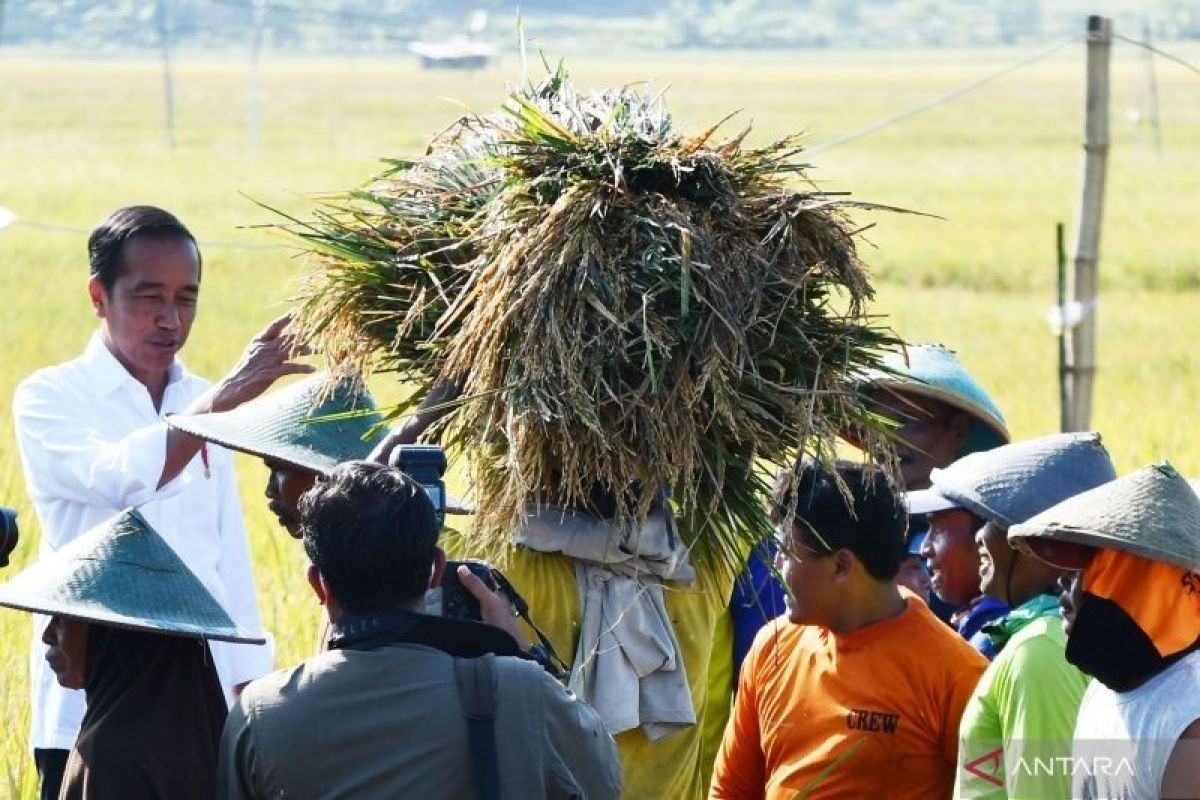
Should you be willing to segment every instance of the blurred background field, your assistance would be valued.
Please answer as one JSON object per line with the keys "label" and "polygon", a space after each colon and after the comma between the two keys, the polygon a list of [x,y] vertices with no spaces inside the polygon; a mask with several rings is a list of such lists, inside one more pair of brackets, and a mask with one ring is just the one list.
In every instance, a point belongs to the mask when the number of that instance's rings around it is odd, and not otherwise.
{"label": "blurred background field", "polygon": [[[175,65],[177,145],[168,149],[162,127],[161,78],[156,61],[69,59],[17,54],[0,58],[0,205],[18,214],[19,222],[0,232],[0,338],[0,502],[20,508],[24,535],[11,572],[36,554],[37,523],[24,491],[8,407],[17,382],[34,369],[76,356],[96,324],[87,303],[85,233],[115,207],[145,201],[177,213],[206,245],[201,311],[184,354],[190,369],[214,379],[234,362],[250,335],[285,308],[304,264],[280,237],[254,226],[278,221],[249,198],[303,216],[320,194],[350,189],[377,171],[379,159],[413,154],[466,109],[496,109],[520,69],[511,55],[478,72],[425,72],[408,58],[272,58],[261,66],[261,147],[248,148],[244,63],[186,53]],[[869,229],[863,248],[879,284],[877,309],[910,342],[938,341],[953,347],[994,396],[1019,438],[1057,429],[1056,343],[1044,317],[1054,301],[1054,223],[1073,223],[1081,163],[1083,44],[1076,44],[961,99],[861,140],[813,154],[811,178],[824,189],[852,191],[858,198],[927,212],[939,218],[874,213],[859,218]],[[1189,475],[1200,475],[1200,446],[1188,433],[1200,376],[1193,348],[1200,339],[1200,256],[1192,211],[1200,194],[1200,76],[1168,63],[1158,64],[1163,148],[1155,150],[1145,125],[1145,64],[1140,52],[1118,46],[1113,67],[1113,143],[1102,249],[1095,421],[1123,472],[1167,456]],[[813,147],[996,70],[1031,50],[692,52],[569,57],[569,69],[580,86],[646,81],[667,91],[666,100],[684,130],[698,131],[741,109],[723,128],[730,137],[752,123],[751,143],[805,130]],[[302,551],[280,531],[261,497],[266,475],[259,462],[241,458],[239,468],[265,623],[276,637],[279,665],[305,657],[315,640],[317,609],[302,582]],[[0,750],[0,796],[29,797],[34,787],[32,762],[26,754],[28,616],[0,611],[0,710],[7,724]],[[400,390],[384,377],[374,380],[377,396],[394,399]],[[1175,48],[1195,61],[1200,48]]]}

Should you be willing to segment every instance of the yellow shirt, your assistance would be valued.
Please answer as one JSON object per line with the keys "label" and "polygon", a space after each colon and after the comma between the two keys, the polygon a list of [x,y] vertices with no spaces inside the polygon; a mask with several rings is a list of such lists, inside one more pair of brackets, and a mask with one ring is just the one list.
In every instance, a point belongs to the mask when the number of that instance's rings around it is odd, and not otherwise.
{"label": "yellow shirt", "polygon": [[[680,646],[698,724],[651,743],[640,730],[627,731],[615,737],[623,769],[624,797],[640,800],[688,800],[705,797],[715,749],[714,736],[719,736],[729,712],[729,678],[710,680],[709,667],[714,654],[714,631],[725,614],[733,577],[721,578],[708,570],[697,568],[697,580],[690,586],[668,584],[665,590],[665,603]],[[568,664],[574,656],[580,621],[580,603],[573,561],[565,556],[512,547],[503,561],[502,570],[529,605],[532,619],[547,636],[558,653]],[[725,643],[716,645],[716,659],[729,661],[731,644],[727,631]]]}

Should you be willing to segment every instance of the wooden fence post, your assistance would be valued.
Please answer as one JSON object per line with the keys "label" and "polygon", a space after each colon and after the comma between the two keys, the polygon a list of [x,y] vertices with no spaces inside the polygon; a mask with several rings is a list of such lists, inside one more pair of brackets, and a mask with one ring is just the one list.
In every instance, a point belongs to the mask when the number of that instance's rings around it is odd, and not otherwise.
{"label": "wooden fence post", "polygon": [[1099,250],[1109,144],[1109,72],[1112,35],[1111,19],[1090,15],[1088,22],[1086,86],[1086,113],[1084,147],[1084,174],[1075,241],[1074,268],[1074,298],[1081,315],[1071,334],[1070,393],[1070,415],[1067,430],[1088,430],[1090,426],[1096,355],[1096,332]]}
{"label": "wooden fence post", "polygon": [[171,67],[170,36],[169,0],[157,0],[155,6],[156,18],[159,34],[163,81],[165,123],[168,145],[172,150],[175,146],[175,119],[173,85],[173,80]]}
{"label": "wooden fence post", "polygon": [[1070,375],[1068,345],[1069,329],[1067,315],[1067,283],[1065,233],[1065,224],[1059,221],[1056,225],[1056,264],[1057,268],[1056,299],[1059,325],[1058,334],[1058,357],[1057,372],[1059,393],[1060,431],[1067,431],[1070,418],[1070,392],[1069,387]]}
{"label": "wooden fence post", "polygon": [[1149,18],[1145,18],[1143,26],[1143,40],[1147,46],[1143,51],[1147,73],[1148,107],[1147,111],[1148,121],[1151,131],[1155,152],[1161,152],[1162,147],[1161,138],[1161,127],[1158,89],[1154,59],[1154,53],[1152,49],[1152,29]]}
{"label": "wooden fence post", "polygon": [[252,16],[252,26],[247,77],[247,114],[249,149],[254,154],[258,153],[261,141],[259,71],[260,54],[263,41],[268,8],[268,0],[253,0],[251,12]]}

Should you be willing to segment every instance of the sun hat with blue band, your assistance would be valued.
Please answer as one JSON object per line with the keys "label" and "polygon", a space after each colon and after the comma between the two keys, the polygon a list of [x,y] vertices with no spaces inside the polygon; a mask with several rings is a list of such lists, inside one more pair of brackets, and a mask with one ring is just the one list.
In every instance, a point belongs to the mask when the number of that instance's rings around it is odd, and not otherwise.
{"label": "sun hat with blue band", "polygon": [[283,462],[324,475],[343,462],[365,458],[386,434],[383,419],[370,396],[357,381],[346,379],[331,382],[327,375],[317,374],[247,402],[229,411],[193,415],[178,414],[165,417],[168,425],[184,432],[231,449]]}
{"label": "sun hat with blue band", "polygon": [[888,353],[881,359],[885,369],[870,372],[864,379],[863,384],[902,394],[911,394],[936,400],[967,413],[974,418],[962,450],[963,454],[990,449],[1010,442],[1010,436],[1006,423],[999,409],[980,385],[965,369],[955,353],[942,345],[924,344],[907,346],[903,352]]}
{"label": "sun hat with blue band", "polygon": [[188,567],[136,509],[129,509],[92,529],[56,551],[47,554],[0,587],[0,606],[124,628],[195,638],[259,644],[266,643],[263,636],[242,630]]}
{"label": "sun hat with blue band", "polygon": [[1007,528],[1025,521],[1062,501],[1115,479],[1116,471],[1098,433],[1062,433],[1026,440],[965,456],[944,469],[931,470],[931,488],[905,493],[910,513],[932,513],[953,508],[964,508],[977,516]]}

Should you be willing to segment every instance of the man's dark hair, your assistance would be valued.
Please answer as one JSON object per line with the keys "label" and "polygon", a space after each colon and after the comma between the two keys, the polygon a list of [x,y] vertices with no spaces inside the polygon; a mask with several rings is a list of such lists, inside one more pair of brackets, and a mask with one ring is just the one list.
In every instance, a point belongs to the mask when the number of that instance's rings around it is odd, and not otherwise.
{"label": "man's dark hair", "polygon": [[371,462],[355,461],[339,464],[328,477],[318,480],[299,502],[301,532],[307,555],[329,585],[338,604],[350,611],[386,610],[414,602],[428,587],[440,527],[432,504],[422,487],[399,470]]}
{"label": "man's dark hair", "polygon": [[[791,532],[796,542],[818,554],[825,555],[844,548],[853,553],[873,578],[883,581],[894,579],[906,554],[907,510],[885,476],[878,470],[870,471],[861,464],[839,461],[835,466],[836,473],[805,459],[796,466],[793,473],[783,473],[776,480],[772,500],[771,517],[776,526],[791,523]],[[847,496],[838,482],[838,476],[843,483]]]}
{"label": "man's dark hair", "polygon": [[153,206],[130,206],[116,210],[90,234],[88,244],[90,276],[98,279],[106,292],[111,292],[123,267],[123,252],[125,244],[135,238],[179,239],[189,241],[196,250],[198,264],[202,266],[199,247],[193,235],[181,221],[169,212]]}

